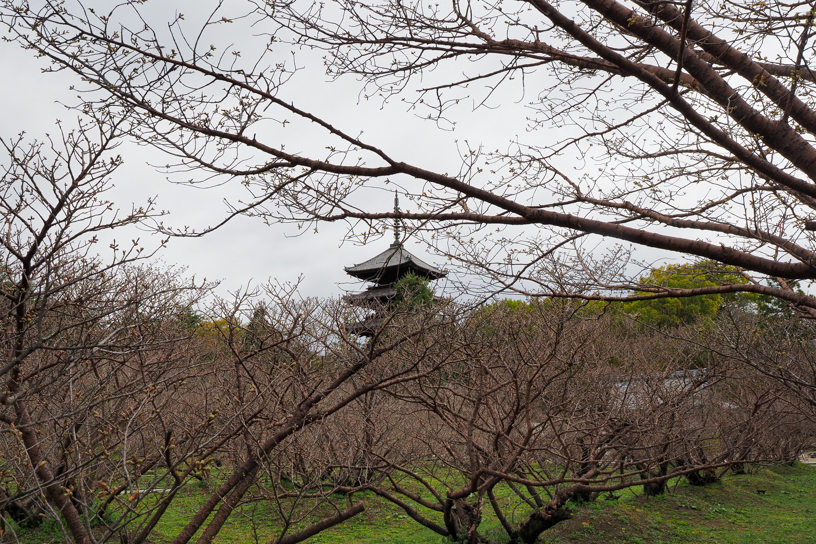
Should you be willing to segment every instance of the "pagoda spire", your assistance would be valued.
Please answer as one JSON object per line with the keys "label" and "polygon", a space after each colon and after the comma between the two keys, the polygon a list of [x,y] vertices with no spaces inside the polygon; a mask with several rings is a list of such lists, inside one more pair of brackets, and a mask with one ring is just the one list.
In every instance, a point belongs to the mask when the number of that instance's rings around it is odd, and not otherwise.
{"label": "pagoda spire", "polygon": [[[394,219],[394,241],[391,247],[396,247],[400,246],[400,220],[397,216]],[[398,193],[395,189],[394,210],[395,215],[400,213],[399,204]]]}

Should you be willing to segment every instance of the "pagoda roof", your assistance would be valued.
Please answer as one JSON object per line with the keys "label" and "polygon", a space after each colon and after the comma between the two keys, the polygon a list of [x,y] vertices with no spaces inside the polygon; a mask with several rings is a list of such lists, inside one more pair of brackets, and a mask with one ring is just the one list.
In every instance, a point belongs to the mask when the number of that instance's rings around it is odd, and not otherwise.
{"label": "pagoda roof", "polygon": [[447,272],[437,268],[423,261],[403,248],[402,244],[392,244],[387,250],[364,262],[350,267],[345,267],[345,272],[356,278],[377,283],[383,285],[393,283],[411,271],[419,277],[435,280],[446,276]]}
{"label": "pagoda roof", "polygon": [[364,307],[371,306],[378,303],[384,303],[392,299],[396,296],[396,288],[392,285],[375,285],[360,293],[345,296],[344,299],[351,304]]}

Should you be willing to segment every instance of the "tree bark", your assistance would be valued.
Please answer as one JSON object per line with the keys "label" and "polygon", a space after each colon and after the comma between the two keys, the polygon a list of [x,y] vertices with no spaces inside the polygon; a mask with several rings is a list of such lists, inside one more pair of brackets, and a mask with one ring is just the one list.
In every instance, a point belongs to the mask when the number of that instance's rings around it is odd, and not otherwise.
{"label": "tree bark", "polygon": [[545,509],[536,511],[532,513],[527,521],[521,525],[518,531],[518,537],[526,544],[534,544],[541,533],[557,524],[570,518],[572,514],[569,509],[565,508],[548,505]]}
{"label": "tree bark", "polygon": [[14,405],[17,418],[15,427],[19,432],[27,453],[30,462],[39,481],[43,486],[48,497],[62,515],[76,544],[85,544],[89,541],[86,530],[79,513],[58,482],[43,456],[35,429],[31,423],[29,414],[23,402],[19,400]]}

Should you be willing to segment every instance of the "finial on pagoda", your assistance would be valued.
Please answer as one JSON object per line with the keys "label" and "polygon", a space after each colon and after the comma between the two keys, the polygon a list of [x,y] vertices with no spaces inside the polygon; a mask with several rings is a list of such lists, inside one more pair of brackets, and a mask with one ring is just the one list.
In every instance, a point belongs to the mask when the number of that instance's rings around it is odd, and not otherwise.
{"label": "finial on pagoda", "polygon": [[[391,247],[398,247],[400,244],[400,220],[397,216],[394,219],[394,242]],[[399,204],[398,193],[395,189],[394,209],[394,213],[396,214],[400,213]]]}

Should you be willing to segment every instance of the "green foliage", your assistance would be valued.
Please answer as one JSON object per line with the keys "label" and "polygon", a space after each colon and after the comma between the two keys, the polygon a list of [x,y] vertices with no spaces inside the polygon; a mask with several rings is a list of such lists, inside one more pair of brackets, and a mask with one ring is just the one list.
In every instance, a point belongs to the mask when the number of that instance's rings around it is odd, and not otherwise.
{"label": "green foliage", "polygon": [[269,333],[270,325],[265,306],[262,304],[254,308],[252,316],[246,328],[246,335],[245,340],[252,349],[261,349],[264,345],[264,340]]}
{"label": "green foliage", "polygon": [[194,331],[200,326],[202,321],[201,316],[194,312],[191,308],[188,307],[181,310],[178,318],[180,323],[186,330],[190,331]]}
{"label": "green foliage", "polygon": [[221,318],[213,320],[203,320],[199,322],[194,332],[197,337],[213,339],[218,338],[230,338],[232,328],[227,320]]}
{"label": "green foliage", "polygon": [[486,318],[498,314],[505,314],[514,315],[533,311],[533,307],[530,303],[514,299],[500,299],[500,300],[484,305],[478,308],[475,315],[479,317]]}
{"label": "green foliage", "polygon": [[[502,299],[477,308],[472,315],[472,323],[480,336],[488,338],[495,336],[509,321],[516,330],[527,329],[531,327],[531,322],[524,317],[531,316],[535,309],[534,304],[514,299]],[[526,324],[519,325],[519,319]]]}
{"label": "green foliage", "polygon": [[502,299],[490,305],[486,306],[486,308],[492,308],[490,307],[498,308],[500,307],[512,314],[523,312],[531,311],[532,307],[529,303],[523,301],[512,299]]}
{"label": "green foliage", "polygon": [[429,280],[421,277],[411,272],[399,279],[395,284],[396,295],[394,301],[395,308],[399,310],[404,310],[410,308],[426,308],[431,306],[434,301],[434,294],[429,284]]}
{"label": "green foliage", "polygon": [[[727,301],[739,302],[743,300],[735,295],[708,294],[695,296],[677,298],[673,297],[635,301],[624,304],[624,312],[637,315],[641,322],[661,328],[679,326],[713,318]],[[660,287],[679,289],[694,289],[729,284],[743,284],[748,281],[733,268],[708,261],[666,266],[653,269],[648,275],[641,278],[639,282],[641,286]],[[638,291],[635,295],[649,295],[648,291]]]}

